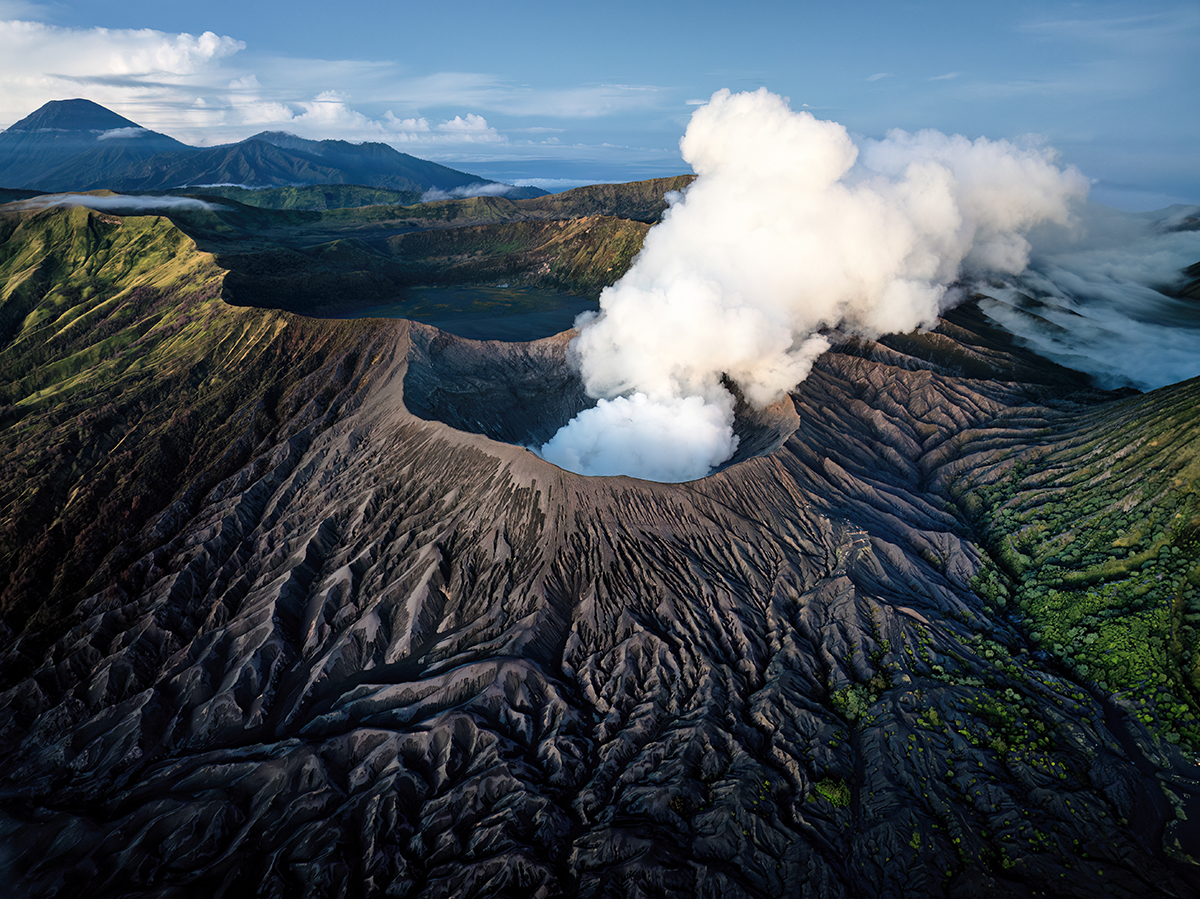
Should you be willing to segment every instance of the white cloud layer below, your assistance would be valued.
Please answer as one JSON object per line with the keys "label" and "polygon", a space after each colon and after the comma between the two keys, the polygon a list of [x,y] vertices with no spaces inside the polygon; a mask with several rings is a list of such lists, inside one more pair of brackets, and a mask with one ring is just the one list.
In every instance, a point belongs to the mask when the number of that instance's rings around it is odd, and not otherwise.
{"label": "white cloud layer below", "polygon": [[1075,234],[1035,246],[1030,267],[1018,276],[979,289],[992,298],[981,304],[983,310],[1042,356],[1092,375],[1100,387],[1131,387],[1148,390],[1200,375],[1200,308],[1194,299],[1177,297],[1185,268],[1200,261],[1200,230],[1173,230],[1172,226],[1185,216],[1200,217],[1200,206],[1173,210],[1173,215],[1162,218],[1122,213],[1100,207],[1091,207]]}
{"label": "white cloud layer below", "polygon": [[189,197],[109,194],[96,196],[87,194],[74,194],[69,193],[39,196],[12,204],[27,209],[39,209],[64,206],[81,206],[98,211],[133,213],[144,211],[163,211],[187,209],[196,210],[211,210],[215,208],[215,204]]}

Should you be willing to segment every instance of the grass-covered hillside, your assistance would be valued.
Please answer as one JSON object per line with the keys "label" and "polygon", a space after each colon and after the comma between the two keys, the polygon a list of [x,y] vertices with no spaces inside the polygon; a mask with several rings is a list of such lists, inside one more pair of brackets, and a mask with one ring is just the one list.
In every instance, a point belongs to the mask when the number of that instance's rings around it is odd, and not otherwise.
{"label": "grass-covered hillside", "polygon": [[[520,198],[520,193],[534,191],[528,188],[516,189],[517,197],[474,197],[461,200],[439,200],[421,204],[422,192],[379,188],[348,184],[302,185],[264,189],[224,186],[172,190],[171,194],[233,199],[242,205],[281,210],[292,209],[320,211],[369,207],[419,207],[405,212],[418,220],[452,219],[461,215],[482,214],[487,218],[507,219],[519,215],[546,217],[569,217],[589,215],[606,215],[652,223],[659,219],[667,206],[663,196],[670,191],[682,191],[695,176],[685,175],[623,184],[600,184],[581,187],[555,194]],[[378,219],[396,218],[396,211],[379,209],[372,216]]]}
{"label": "grass-covered hillside", "polygon": [[120,218],[77,208],[0,215],[0,582],[0,610],[6,631],[20,630],[32,615],[51,621],[79,591],[122,588],[109,580],[113,549],[174,502],[184,510],[252,450],[252,442],[275,433],[288,402],[305,393],[305,375],[353,343],[359,324],[307,322],[276,312],[229,306],[222,298],[225,272],[167,219],[153,216]]}
{"label": "grass-covered hillside", "polygon": [[959,485],[963,502],[974,517],[991,559],[978,578],[978,590],[1004,613],[1023,623],[1034,644],[1069,668],[1080,679],[1137,707],[1136,716],[1161,737],[1200,752],[1200,493],[1197,488],[1200,477],[1200,380],[1194,380],[1111,404],[1069,422],[1066,436],[1046,434],[1045,443],[1005,448],[1004,441],[971,457],[972,471]]}
{"label": "grass-covered hillside", "polygon": [[226,282],[233,302],[320,315],[336,314],[349,308],[388,304],[403,306],[407,290],[414,286],[503,284],[557,289],[593,297],[627,271],[650,225],[667,209],[666,194],[687,187],[689,176],[619,185],[595,185],[544,197],[521,200],[481,197],[407,205],[374,205],[313,211],[300,209],[277,210],[208,197],[212,208],[171,211],[174,221],[231,272]]}
{"label": "grass-covered hillside", "polygon": [[489,226],[416,232],[389,238],[386,245],[394,258],[409,266],[415,280],[421,283],[450,283],[500,280],[555,286],[591,294],[622,276],[636,257],[649,226],[639,222],[604,215],[546,222],[516,222]]}
{"label": "grass-covered hillside", "polygon": [[198,193],[211,198],[221,197],[234,200],[244,205],[270,209],[283,209],[320,210],[387,205],[409,205],[421,202],[422,192],[413,190],[399,190],[343,184],[303,185],[256,189],[234,186],[209,186],[199,189],[181,189],[170,192],[177,195],[194,195]]}

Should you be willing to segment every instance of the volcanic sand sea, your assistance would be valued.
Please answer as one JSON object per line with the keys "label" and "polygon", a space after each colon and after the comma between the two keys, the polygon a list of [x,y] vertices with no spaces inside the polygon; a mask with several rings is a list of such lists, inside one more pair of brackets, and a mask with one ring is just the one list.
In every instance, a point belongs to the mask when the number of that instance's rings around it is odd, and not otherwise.
{"label": "volcanic sand sea", "polygon": [[542,288],[476,287],[417,287],[410,290],[403,302],[348,309],[333,317],[347,319],[380,318],[403,318],[416,320],[464,338],[479,340],[496,340],[512,342],[536,340],[570,329],[581,312],[599,310],[599,301]]}

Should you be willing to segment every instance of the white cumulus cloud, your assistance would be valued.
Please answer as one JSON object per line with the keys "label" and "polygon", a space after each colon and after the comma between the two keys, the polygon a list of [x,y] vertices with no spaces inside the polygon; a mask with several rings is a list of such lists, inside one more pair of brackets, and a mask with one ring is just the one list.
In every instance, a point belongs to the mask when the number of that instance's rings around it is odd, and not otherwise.
{"label": "white cumulus cloud", "polygon": [[[86,97],[144,125],[198,146],[239,140],[260,129],[285,129],[303,136],[414,145],[434,149],[505,143],[507,139],[479,113],[466,110],[442,119],[385,110],[367,114],[357,106],[347,87],[374,85],[394,70],[394,64],[350,61],[292,60],[244,56],[245,42],[215,33],[175,34],[147,29],[65,28],[34,21],[0,20],[0,123],[12,124],[49,100]],[[458,102],[503,92],[495,79],[447,75],[393,81],[391,90],[408,106]],[[430,95],[421,95],[421,86],[442,86]],[[467,90],[454,96],[455,86]]]}

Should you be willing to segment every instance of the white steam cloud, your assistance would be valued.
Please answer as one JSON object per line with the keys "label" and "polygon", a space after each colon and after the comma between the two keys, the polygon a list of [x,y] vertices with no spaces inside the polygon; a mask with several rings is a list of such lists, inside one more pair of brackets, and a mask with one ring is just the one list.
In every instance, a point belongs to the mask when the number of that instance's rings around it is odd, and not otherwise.
{"label": "white steam cloud", "polygon": [[734,406],[732,396],[726,392],[709,402],[697,395],[651,400],[646,394],[638,392],[629,397],[600,398],[594,407],[584,410],[543,447],[543,455],[562,468],[591,475],[633,474],[647,480],[680,481],[680,473],[698,472],[700,477],[731,456],[737,448],[738,438],[733,434]]}
{"label": "white steam cloud", "polygon": [[39,209],[58,206],[82,206],[98,211],[129,212],[188,209],[195,210],[210,210],[217,208],[215,204],[189,197],[163,196],[140,196],[113,194],[97,196],[73,193],[46,195],[20,201],[15,204],[23,208]]}
{"label": "white steam cloud", "polygon": [[[821,331],[838,327],[873,336],[933,324],[946,301],[947,288],[965,272],[1020,273],[1031,251],[1022,233],[1042,222],[1067,224],[1072,203],[1086,196],[1087,181],[1075,169],[1058,169],[1050,152],[932,132],[897,133],[857,148],[842,125],[791,110],[784,99],[762,89],[752,93],[719,92],[694,113],[680,148],[698,176],[683,195],[675,196],[661,223],[650,231],[632,269],[603,293],[599,316],[582,320],[572,351],[590,396],[622,399],[577,416],[540,450],[545,459],[583,474],[623,473],[650,479],[679,482],[704,476],[736,451],[732,396],[721,382],[726,377],[756,406],[769,405],[799,383],[829,344]],[[715,427],[679,426],[681,409]]]}

